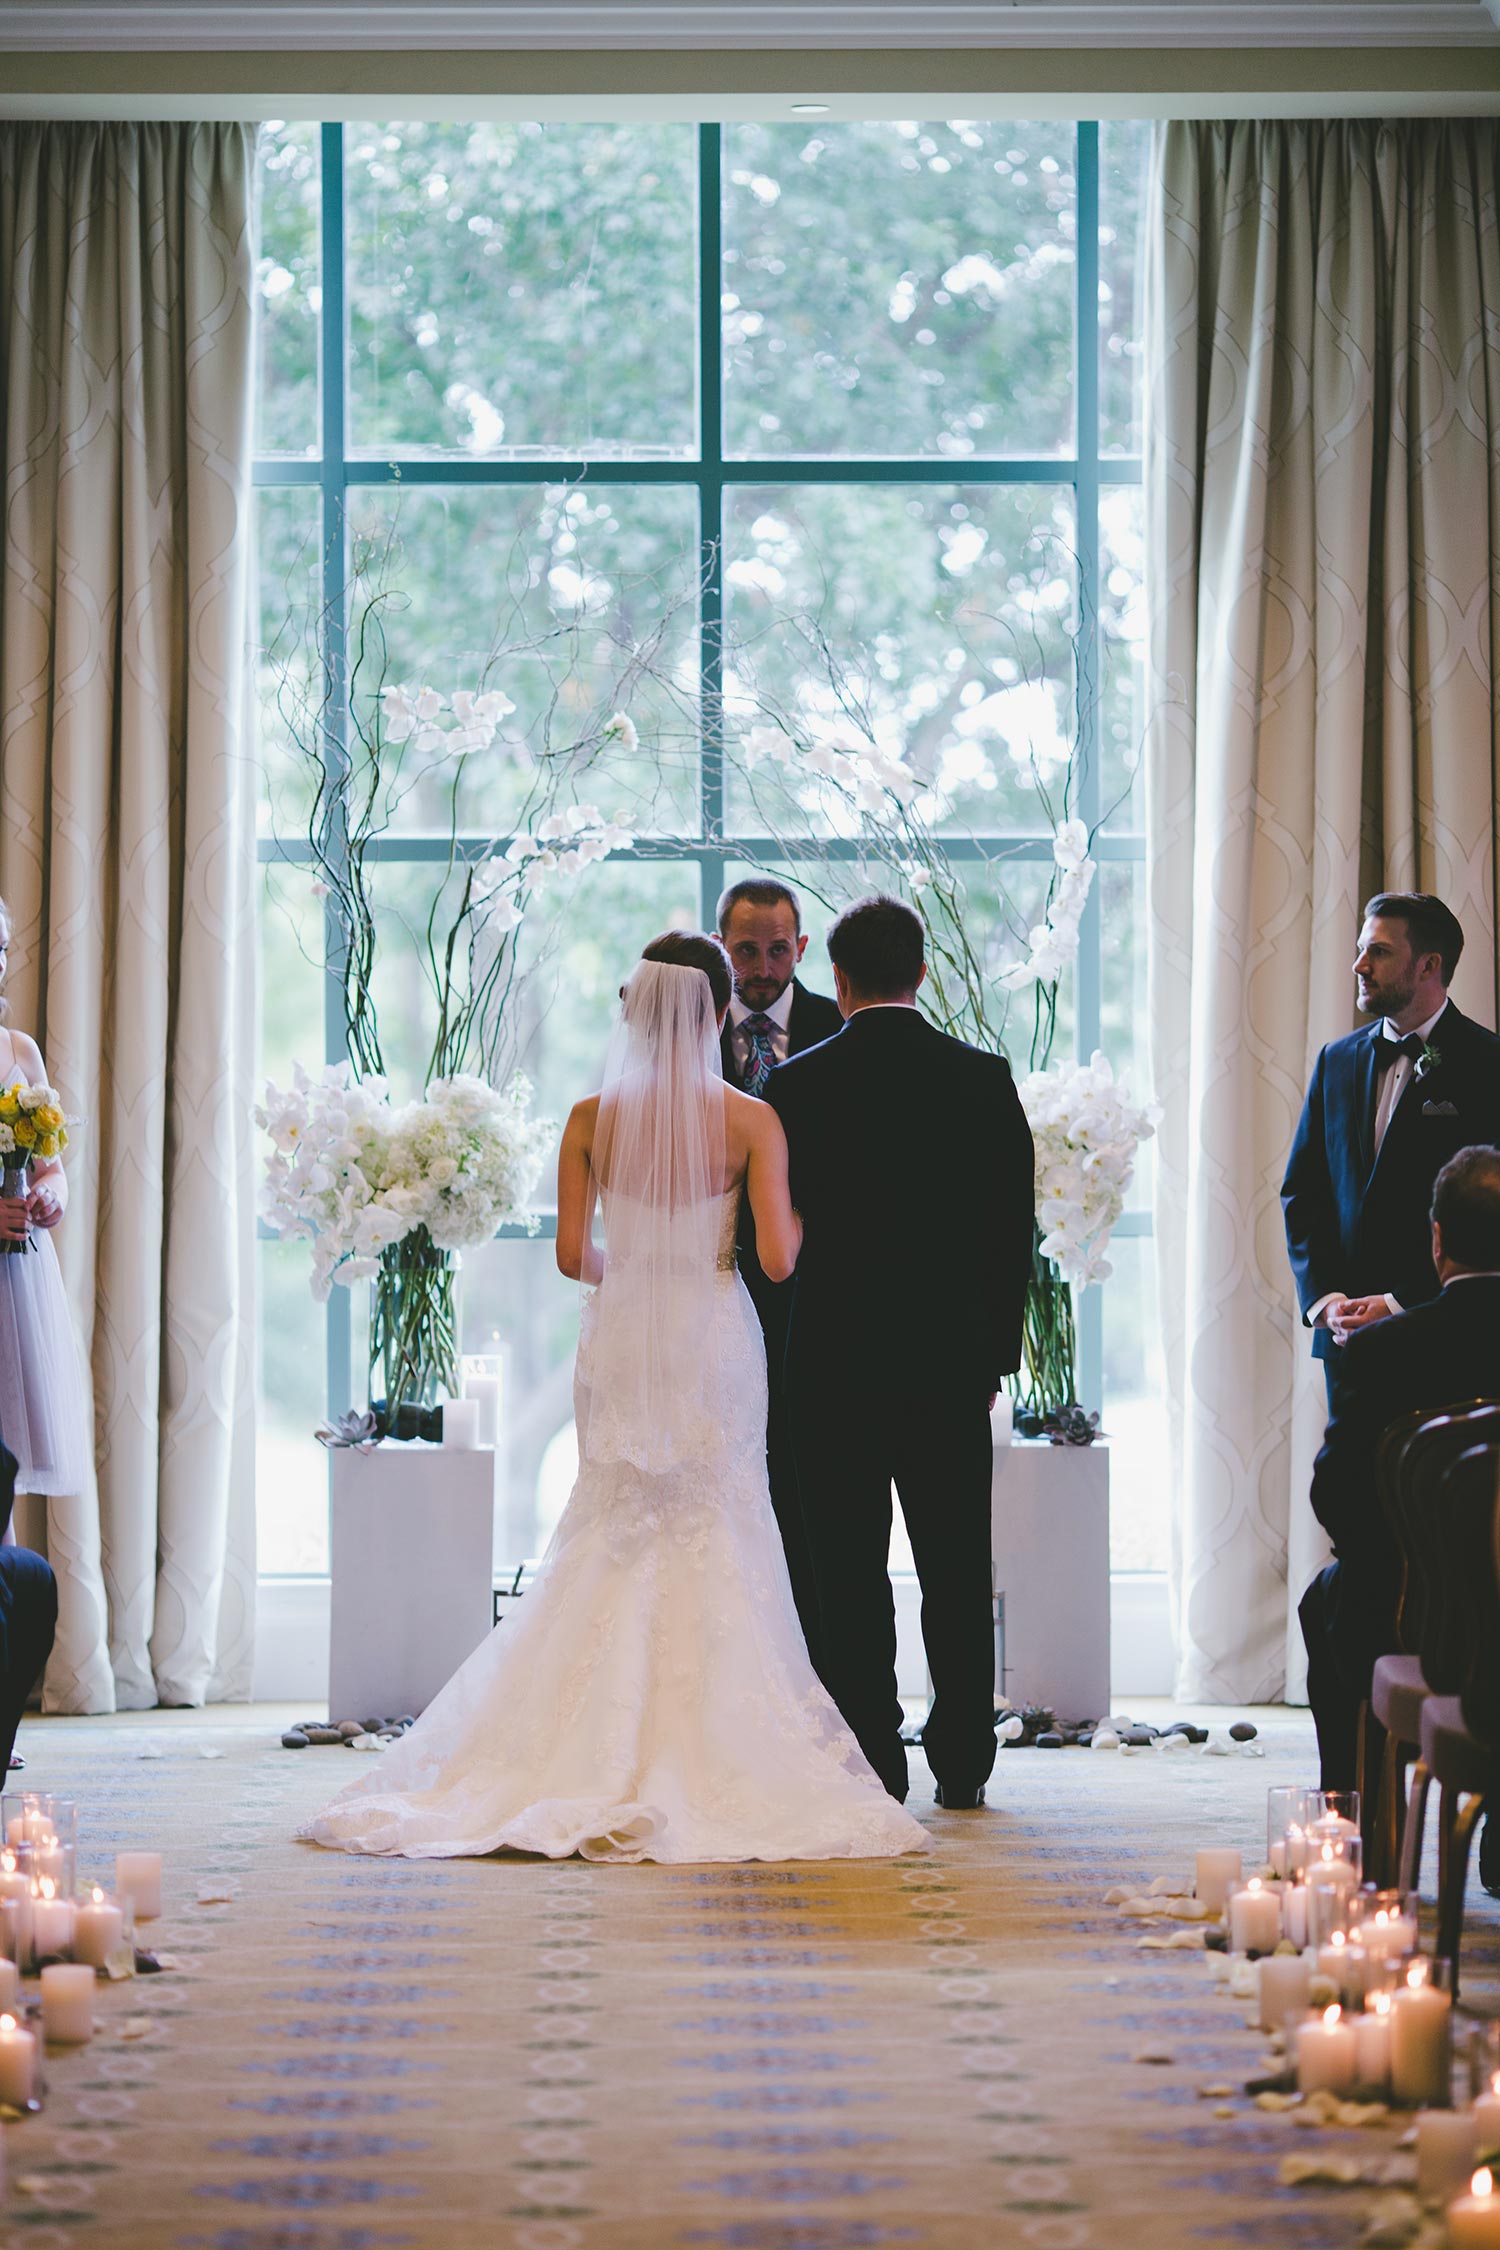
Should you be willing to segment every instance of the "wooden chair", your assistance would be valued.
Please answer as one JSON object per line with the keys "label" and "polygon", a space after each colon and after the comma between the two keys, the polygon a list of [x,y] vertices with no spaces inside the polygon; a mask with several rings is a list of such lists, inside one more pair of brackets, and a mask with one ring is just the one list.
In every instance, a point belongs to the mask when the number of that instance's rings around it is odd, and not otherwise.
{"label": "wooden chair", "polygon": [[[1449,1961],[1456,1994],[1468,1864],[1473,1833],[1488,1803],[1500,1806],[1500,1436],[1470,1447],[1448,1466],[1441,1500],[1426,1528],[1426,1561],[1444,1587],[1430,1614],[1422,1651],[1424,1668],[1435,1691],[1457,1681],[1453,1692],[1432,1692],[1422,1711],[1420,1765],[1439,1786],[1438,1956]],[[1414,1824],[1419,1835],[1406,1865],[1419,1866],[1421,1814],[1414,1793]]]}
{"label": "wooden chair", "polygon": [[1411,1774],[1411,1803],[1418,1815],[1415,1849],[1419,1856],[1427,1774],[1420,1764],[1421,1717],[1426,1701],[1438,1685],[1426,1675],[1421,1652],[1442,1587],[1432,1584],[1422,1529],[1441,1492],[1443,1478],[1451,1461],[1492,1427],[1500,1433],[1500,1402],[1475,1400],[1439,1412],[1418,1409],[1397,1419],[1382,1436],[1376,1460],[1377,1492],[1402,1565],[1394,1650],[1376,1661],[1361,1727],[1362,1787],[1379,1764],[1373,1812],[1360,1795],[1369,1878],[1388,1888],[1408,1861],[1406,1846],[1411,1824],[1406,1777]]}

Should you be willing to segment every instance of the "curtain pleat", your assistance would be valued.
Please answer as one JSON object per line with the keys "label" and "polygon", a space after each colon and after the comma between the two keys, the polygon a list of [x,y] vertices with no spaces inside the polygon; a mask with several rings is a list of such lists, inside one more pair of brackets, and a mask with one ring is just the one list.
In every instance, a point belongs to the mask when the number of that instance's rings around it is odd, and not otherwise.
{"label": "curtain pleat", "polygon": [[10,993],[14,1021],[37,1032],[54,1081],[84,1121],[68,1157],[72,1201],[57,1241],[94,1386],[97,1489],[27,1510],[21,1533],[46,1548],[60,1577],[61,1625],[43,1699],[50,1710],[97,1711],[247,1695],[253,1622],[253,1160],[248,1126],[253,1053],[253,769],[245,740],[254,128],[240,125],[0,125],[0,333],[5,501],[0,609],[0,886],[16,921]]}
{"label": "curtain pleat", "polygon": [[1500,126],[1492,121],[1171,123],[1157,131],[1148,222],[1146,515],[1151,635],[1148,788],[1151,1018],[1156,1087],[1164,1108],[1156,1208],[1159,1274],[1174,1441],[1174,1593],[1181,1694],[1223,1702],[1302,1695],[1306,1681],[1295,1604],[1326,1552],[1305,1498],[1325,1400],[1290,1286],[1277,1192],[1307,1078],[1320,1045],[1355,1024],[1351,967],[1362,899],[1384,886],[1433,890],[1457,911],[1469,940],[1454,995],[1468,1013],[1496,1021],[1495,806],[1500,753],[1500,227]]}

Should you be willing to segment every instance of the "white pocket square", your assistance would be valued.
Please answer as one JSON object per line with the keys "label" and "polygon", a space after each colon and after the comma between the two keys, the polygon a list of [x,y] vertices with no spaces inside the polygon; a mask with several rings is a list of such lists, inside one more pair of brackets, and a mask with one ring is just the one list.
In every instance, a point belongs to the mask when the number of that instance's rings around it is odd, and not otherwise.
{"label": "white pocket square", "polygon": [[1459,1113],[1454,1105],[1446,1101],[1440,1102],[1426,1101],[1421,1112],[1424,1117],[1457,1117]]}

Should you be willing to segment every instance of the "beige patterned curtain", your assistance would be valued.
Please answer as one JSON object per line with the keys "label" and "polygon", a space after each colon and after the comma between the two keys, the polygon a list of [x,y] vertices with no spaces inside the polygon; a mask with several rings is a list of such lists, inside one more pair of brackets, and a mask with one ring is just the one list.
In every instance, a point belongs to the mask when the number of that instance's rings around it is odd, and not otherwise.
{"label": "beige patterned curtain", "polygon": [[0,562],[0,886],[15,919],[11,1020],[38,1035],[54,1082],[84,1121],[69,1157],[71,1204],[57,1241],[94,1385],[97,1489],[20,1510],[19,1534],[48,1551],[61,1581],[61,1630],[44,1692],[47,1708],[81,1712],[247,1695],[254,1595],[251,1291],[254,1207],[248,1120],[253,1038],[253,791],[242,731],[250,397],[252,127],[103,124],[0,126],[0,380],[4,498]]}
{"label": "beige patterned curtain", "polygon": [[1352,953],[1362,899],[1383,885],[1436,890],[1459,914],[1469,938],[1454,997],[1483,1022],[1496,1022],[1495,832],[1500,584],[1500,123],[1482,122],[1174,123],[1158,130],[1148,234],[1149,429],[1145,472],[1152,631],[1148,804],[1151,862],[1151,1016],[1157,1091],[1165,1106],[1157,1196],[1158,1260],[1176,1446],[1175,1598],[1182,1695],[1226,1702],[1304,1693],[1296,1601],[1323,1555],[1305,1495],[1325,1405],[1288,1276],[1277,1189],[1305,1084],[1319,1045],[1353,1027]]}

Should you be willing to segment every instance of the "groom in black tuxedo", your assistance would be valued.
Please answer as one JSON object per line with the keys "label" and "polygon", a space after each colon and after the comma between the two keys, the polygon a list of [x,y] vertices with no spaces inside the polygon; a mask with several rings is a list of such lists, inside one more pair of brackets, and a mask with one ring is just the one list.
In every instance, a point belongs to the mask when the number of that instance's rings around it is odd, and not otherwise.
{"label": "groom in black tuxedo", "polygon": [[898,1491],[921,1586],[923,1636],[935,1696],[922,1739],[944,1806],[979,1805],[995,1756],[990,1524],[991,1450],[989,1407],[1003,1377],[1018,1368],[1035,1222],[1031,1136],[1006,1062],[938,1032],[915,1007],[925,968],[921,919],[896,899],[875,897],[848,908],[827,939],[844,1023],[838,1035],[775,1070],[766,1092],[788,1135],[792,1199],[805,1224],[787,1346],[788,1415],[819,1606],[809,1651],[824,1683],[891,1795],[904,1800],[908,1779],[895,1677],[895,1622],[888,1572],[892,1482]]}
{"label": "groom in black tuxedo", "polygon": [[[716,927],[732,964],[733,992],[721,1035],[721,1058],[725,1082],[763,1099],[774,1068],[842,1030],[843,1018],[835,1001],[806,988],[795,974],[807,947],[798,895],[785,883],[770,877],[753,877],[732,883],[719,900]],[[816,1620],[816,1599],[786,1427],[783,1379],[787,1329],[794,1284],[768,1281],[756,1255],[754,1223],[748,1196],[741,1199],[737,1241],[737,1264],[760,1320],[766,1346],[769,1396],[767,1442],[768,1479],[803,1635],[810,1643]]]}
{"label": "groom in black tuxedo", "polygon": [[1500,1038],[1463,1016],[1446,995],[1464,943],[1462,928],[1443,902],[1425,893],[1383,893],[1367,902],[1354,969],[1360,1011],[1375,1024],[1327,1044],[1317,1059],[1281,1187],[1287,1241],[1304,1322],[1313,1330],[1313,1352],[1324,1361],[1331,1414],[1340,1411],[1344,1345],[1358,1332],[1437,1295],[1439,1285],[1432,1259],[1429,1212],[1437,1173],[1464,1145],[1500,1141]]}

